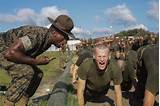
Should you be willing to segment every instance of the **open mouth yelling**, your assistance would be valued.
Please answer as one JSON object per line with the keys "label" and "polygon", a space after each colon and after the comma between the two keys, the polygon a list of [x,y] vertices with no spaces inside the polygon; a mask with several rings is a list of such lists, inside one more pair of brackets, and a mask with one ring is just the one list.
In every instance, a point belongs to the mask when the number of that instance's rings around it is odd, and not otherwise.
{"label": "open mouth yelling", "polygon": [[99,69],[104,70],[106,66],[106,63],[104,62],[98,62],[98,65]]}

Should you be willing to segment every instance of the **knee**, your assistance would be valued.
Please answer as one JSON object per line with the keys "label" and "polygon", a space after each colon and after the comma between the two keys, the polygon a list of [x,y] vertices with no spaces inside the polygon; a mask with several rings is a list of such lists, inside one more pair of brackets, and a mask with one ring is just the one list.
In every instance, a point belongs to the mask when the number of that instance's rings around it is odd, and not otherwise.
{"label": "knee", "polygon": [[31,66],[28,66],[24,67],[23,71],[24,69],[23,73],[23,77],[24,76],[28,79],[32,79],[35,73],[32,67]]}

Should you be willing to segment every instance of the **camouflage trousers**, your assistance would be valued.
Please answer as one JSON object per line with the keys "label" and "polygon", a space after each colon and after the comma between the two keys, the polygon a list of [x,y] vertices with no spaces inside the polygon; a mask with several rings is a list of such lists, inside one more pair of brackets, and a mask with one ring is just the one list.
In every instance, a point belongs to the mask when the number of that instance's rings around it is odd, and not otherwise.
{"label": "camouflage trousers", "polygon": [[4,57],[2,53],[0,53],[0,68],[1,68],[5,69],[10,76],[11,78],[11,82],[7,90],[6,94],[6,98],[7,100],[15,103],[19,101],[20,100],[22,96],[27,96],[28,98],[32,96],[35,92],[39,85],[43,76],[43,73],[38,67],[24,64],[17,64],[13,62],[7,61]]}

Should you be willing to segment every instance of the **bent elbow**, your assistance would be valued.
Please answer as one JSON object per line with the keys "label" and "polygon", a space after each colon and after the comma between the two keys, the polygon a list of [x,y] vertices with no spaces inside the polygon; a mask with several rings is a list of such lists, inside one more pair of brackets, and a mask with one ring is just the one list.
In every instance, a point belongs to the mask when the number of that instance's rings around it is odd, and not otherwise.
{"label": "bent elbow", "polygon": [[11,58],[12,60],[13,55],[14,57],[15,51],[13,50],[6,50],[5,54],[4,55],[5,58],[10,60]]}

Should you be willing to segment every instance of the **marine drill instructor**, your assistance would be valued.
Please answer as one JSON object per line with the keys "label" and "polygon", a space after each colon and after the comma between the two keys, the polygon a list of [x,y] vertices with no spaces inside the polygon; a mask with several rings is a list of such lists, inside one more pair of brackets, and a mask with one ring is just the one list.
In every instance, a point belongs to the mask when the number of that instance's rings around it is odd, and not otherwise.
{"label": "marine drill instructor", "polygon": [[51,60],[52,59],[46,56],[38,56],[48,49],[52,44],[59,48],[61,48],[65,47],[68,39],[69,41],[69,36],[73,38],[75,38],[71,31],[73,29],[74,25],[72,20],[69,16],[65,15],[59,15],[54,21],[52,18],[48,18],[49,20],[52,24],[50,28],[48,29],[43,27],[35,26],[24,26],[14,29],[12,29],[6,32],[0,33],[0,67],[4,69],[8,72],[11,77],[11,82],[6,93],[5,98],[3,105],[4,106],[27,106],[30,97],[34,94],[40,83],[43,76],[43,72],[35,65],[43,65],[48,64]]}

